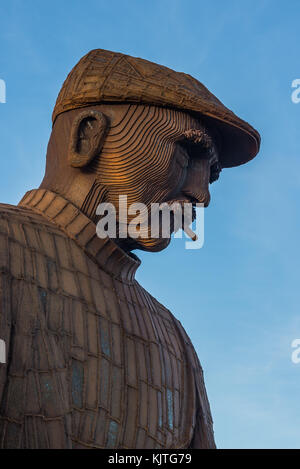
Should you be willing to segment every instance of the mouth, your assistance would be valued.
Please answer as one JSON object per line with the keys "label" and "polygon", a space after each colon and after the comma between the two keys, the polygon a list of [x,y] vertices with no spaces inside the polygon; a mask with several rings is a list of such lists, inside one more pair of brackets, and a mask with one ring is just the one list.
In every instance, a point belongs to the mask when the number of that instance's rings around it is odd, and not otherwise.
{"label": "mouth", "polygon": [[183,192],[184,197],[187,198],[190,203],[197,204],[203,204],[205,208],[208,207],[211,199],[211,197],[208,184],[207,185],[207,186],[202,188],[199,192],[195,190],[189,190],[189,188],[186,188]]}
{"label": "mouth", "polygon": [[199,204],[203,204],[206,209],[209,205],[211,199],[210,192],[206,191],[202,194],[197,194],[197,198],[192,194],[191,194],[187,191],[184,192],[184,193],[176,198],[165,201],[170,206],[175,203],[179,203],[182,207],[183,208],[185,204],[192,204],[193,208],[195,209],[198,203]]}
{"label": "mouth", "polygon": [[191,198],[185,196],[180,197],[176,198],[166,201],[165,204],[169,207],[170,213],[170,229],[171,233],[176,232],[181,229],[185,231],[185,229],[191,225],[196,219],[196,201]]}

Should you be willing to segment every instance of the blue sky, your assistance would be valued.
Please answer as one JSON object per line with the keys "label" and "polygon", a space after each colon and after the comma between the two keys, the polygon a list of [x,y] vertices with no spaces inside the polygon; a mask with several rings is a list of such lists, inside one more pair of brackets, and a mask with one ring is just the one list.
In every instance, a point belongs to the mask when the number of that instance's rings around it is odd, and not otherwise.
{"label": "blue sky", "polygon": [[91,0],[87,3],[76,0],[42,2],[38,0],[0,0],[0,78],[6,81],[8,102],[0,105],[0,201],[16,205],[26,191],[39,185],[44,172],[46,147],[51,129],[51,113],[59,90],[67,74],[83,54],[96,47],[123,52],[150,60],[190,74],[202,82],[238,115],[251,123],[263,135],[260,155],[248,165],[222,171],[220,180],[211,187],[212,201],[205,214],[205,244],[201,250],[185,251],[183,241],[175,240],[167,250],[157,254],[139,253],[143,261],[137,276],[139,281],[180,319],[194,343],[205,373],[206,384],[215,424],[215,435],[218,448],[299,448],[300,435],[299,424],[300,366],[291,362],[291,341],[300,337],[300,258],[299,254],[300,122],[300,105],[291,102],[292,81],[300,77],[299,52],[299,1],[263,0],[216,0],[212,2],[191,0],[113,1]]}

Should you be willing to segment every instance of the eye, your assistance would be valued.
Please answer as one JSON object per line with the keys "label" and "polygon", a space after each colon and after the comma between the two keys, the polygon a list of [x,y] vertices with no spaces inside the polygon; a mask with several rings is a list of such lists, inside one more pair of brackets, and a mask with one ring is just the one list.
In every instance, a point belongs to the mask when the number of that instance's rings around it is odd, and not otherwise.
{"label": "eye", "polygon": [[210,181],[208,182],[212,183],[219,179],[219,175],[221,171],[222,170],[220,165],[218,161],[214,163],[213,163],[210,168]]}

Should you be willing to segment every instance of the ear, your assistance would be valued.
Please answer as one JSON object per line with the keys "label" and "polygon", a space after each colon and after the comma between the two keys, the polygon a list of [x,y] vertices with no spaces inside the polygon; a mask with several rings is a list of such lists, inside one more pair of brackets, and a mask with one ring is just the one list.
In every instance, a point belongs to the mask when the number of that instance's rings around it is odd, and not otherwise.
{"label": "ear", "polygon": [[109,126],[107,118],[102,112],[93,110],[87,110],[80,113],[75,119],[72,125],[70,143],[69,142],[68,158],[69,164],[73,167],[83,167],[88,165],[101,151]]}

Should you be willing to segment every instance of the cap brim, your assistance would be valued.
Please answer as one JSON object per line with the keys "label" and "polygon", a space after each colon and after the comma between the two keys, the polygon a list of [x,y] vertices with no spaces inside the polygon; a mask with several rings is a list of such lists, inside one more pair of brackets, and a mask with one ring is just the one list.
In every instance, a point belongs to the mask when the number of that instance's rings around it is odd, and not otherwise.
{"label": "cap brim", "polygon": [[260,136],[256,130],[252,128],[252,133],[248,132],[244,129],[214,118],[206,117],[207,121],[211,123],[219,132],[221,138],[220,159],[221,166],[224,168],[228,168],[238,166],[246,163],[253,159],[258,154],[260,147]]}

